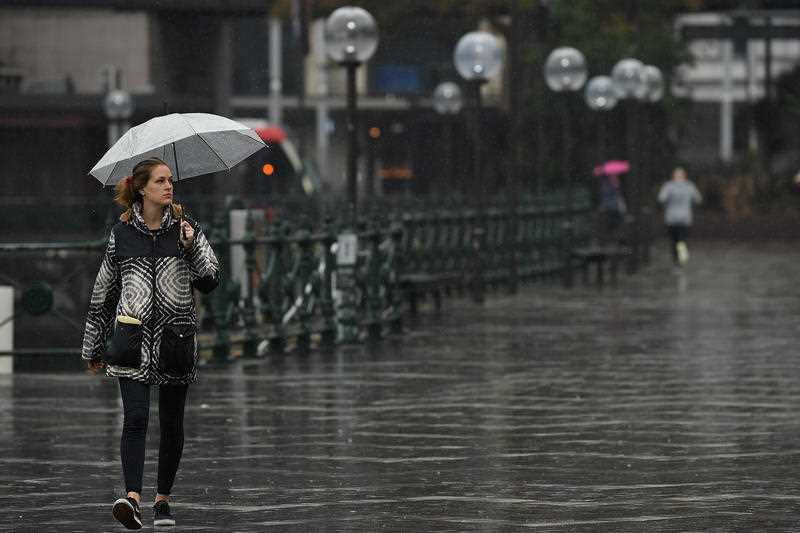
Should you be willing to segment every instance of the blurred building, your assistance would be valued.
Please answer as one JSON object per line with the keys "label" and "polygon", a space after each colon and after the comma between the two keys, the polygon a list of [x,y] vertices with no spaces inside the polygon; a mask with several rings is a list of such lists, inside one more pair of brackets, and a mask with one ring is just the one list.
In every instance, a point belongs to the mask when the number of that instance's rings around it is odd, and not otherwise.
{"label": "blurred building", "polygon": [[[39,235],[60,218],[67,222],[57,227],[69,234],[72,227],[96,236],[109,212],[111,193],[86,174],[108,147],[110,123],[102,108],[106,92],[117,87],[131,93],[134,107],[129,124],[139,123],[166,112],[213,112],[232,117],[278,122],[293,140],[303,164],[302,176],[291,176],[292,182],[266,186],[258,180],[280,180],[282,175],[262,173],[271,156],[264,150],[259,160],[228,175],[179,184],[178,194],[201,194],[221,203],[227,194],[324,193],[342,191],[345,181],[345,86],[343,69],[330,64],[324,53],[323,20],[308,21],[307,43],[300,43],[291,19],[271,23],[268,15],[275,2],[260,0],[7,0],[0,8],[0,138],[6,158],[0,172],[0,226],[8,236]],[[459,20],[451,26],[420,20],[428,33],[382,32],[377,55],[359,71],[363,166],[360,178],[362,191],[373,178],[375,193],[425,191],[441,169],[431,163],[437,161],[430,138],[440,136],[441,121],[431,110],[429,96],[437,83],[446,80],[459,80],[452,64],[452,49],[463,29]],[[270,71],[270,48],[280,47],[280,69]],[[467,144],[461,141],[454,157],[459,161],[470,161]],[[485,88],[490,96],[500,94],[503,85],[494,83]]]}
{"label": "blurred building", "polygon": [[777,80],[800,66],[800,10],[735,10],[724,12],[686,14],[676,18],[675,29],[688,43],[691,59],[677,69],[672,88],[674,95],[691,99],[693,117],[678,146],[679,158],[701,167],[721,162],[728,164],[747,152],[757,153],[761,147],[753,110],[758,103],[764,101],[770,87],[770,96],[774,99]]}
{"label": "blurred building", "polygon": [[122,1],[32,1],[5,2],[0,11],[0,63],[5,80],[0,97],[0,141],[6,154],[0,178],[0,197],[8,220],[0,221],[6,232],[43,229],[52,217],[64,219],[63,230],[102,228],[111,193],[102,194],[101,185],[86,175],[107,147],[108,121],[101,106],[108,89],[121,88],[132,93],[134,104],[133,124],[164,112],[203,111],[229,115],[234,64],[234,33],[237,20],[265,13],[263,1],[196,2]]}

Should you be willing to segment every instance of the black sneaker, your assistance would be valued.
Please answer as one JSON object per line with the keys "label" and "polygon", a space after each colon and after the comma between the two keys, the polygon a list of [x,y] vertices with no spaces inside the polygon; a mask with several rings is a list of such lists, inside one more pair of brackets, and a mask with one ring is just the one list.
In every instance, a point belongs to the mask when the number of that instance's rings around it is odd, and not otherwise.
{"label": "black sneaker", "polygon": [[141,513],[139,505],[133,498],[128,497],[118,499],[113,506],[112,513],[115,519],[128,529],[141,529],[142,527]]}
{"label": "black sneaker", "polygon": [[153,506],[154,514],[154,526],[173,526],[177,523],[171,514],[169,505],[167,501],[160,501]]}

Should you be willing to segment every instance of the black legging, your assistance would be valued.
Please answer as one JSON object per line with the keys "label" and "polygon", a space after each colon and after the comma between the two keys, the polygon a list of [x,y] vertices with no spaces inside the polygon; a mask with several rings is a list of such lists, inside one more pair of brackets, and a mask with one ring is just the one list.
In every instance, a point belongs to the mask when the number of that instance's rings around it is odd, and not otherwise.
{"label": "black legging", "polygon": [[667,228],[668,234],[670,238],[671,251],[674,263],[678,263],[677,244],[679,242],[686,242],[689,232],[689,227],[686,225],[668,225]]}
{"label": "black legging", "polygon": [[[141,493],[145,455],[146,436],[149,416],[150,386],[146,384],[126,378],[119,378],[120,389],[124,408],[124,419],[120,450],[126,491]],[[159,494],[169,495],[173,485],[182,453],[184,441],[183,430],[184,407],[188,389],[188,385],[160,385],[159,390],[159,414],[160,438],[157,485]]]}

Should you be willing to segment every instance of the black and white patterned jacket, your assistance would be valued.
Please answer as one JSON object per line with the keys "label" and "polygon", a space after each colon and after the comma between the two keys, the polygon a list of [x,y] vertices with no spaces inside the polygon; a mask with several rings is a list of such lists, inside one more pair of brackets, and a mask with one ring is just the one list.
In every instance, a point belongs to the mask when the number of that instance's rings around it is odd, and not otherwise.
{"label": "black and white patterned jacket", "polygon": [[[126,315],[142,320],[141,362],[138,368],[107,365],[107,375],[115,377],[126,377],[149,384],[185,384],[195,382],[197,373],[196,313],[193,287],[205,293],[215,289],[219,279],[218,261],[202,230],[196,222],[186,218],[195,230],[195,239],[190,249],[186,251],[179,241],[180,222],[172,216],[171,209],[165,209],[160,229],[151,232],[142,218],[141,205],[136,202],[130,222],[119,222],[112,228],[90,301],[82,347],[82,357],[87,360],[104,357],[107,339],[112,332],[118,315]],[[162,340],[174,348],[162,353]],[[183,357],[184,361],[176,365],[173,357]],[[186,344],[176,346],[175,339]],[[173,332],[181,332],[180,339]],[[180,356],[173,352],[183,352]]]}

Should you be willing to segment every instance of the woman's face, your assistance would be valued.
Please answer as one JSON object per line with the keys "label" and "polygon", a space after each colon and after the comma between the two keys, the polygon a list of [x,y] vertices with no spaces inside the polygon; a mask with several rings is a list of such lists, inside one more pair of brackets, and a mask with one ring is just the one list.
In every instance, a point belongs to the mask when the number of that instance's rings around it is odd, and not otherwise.
{"label": "woman's face", "polygon": [[172,203],[173,195],[172,172],[166,165],[159,165],[151,170],[149,179],[146,185],[141,191],[144,200],[149,201],[162,207],[168,206]]}

